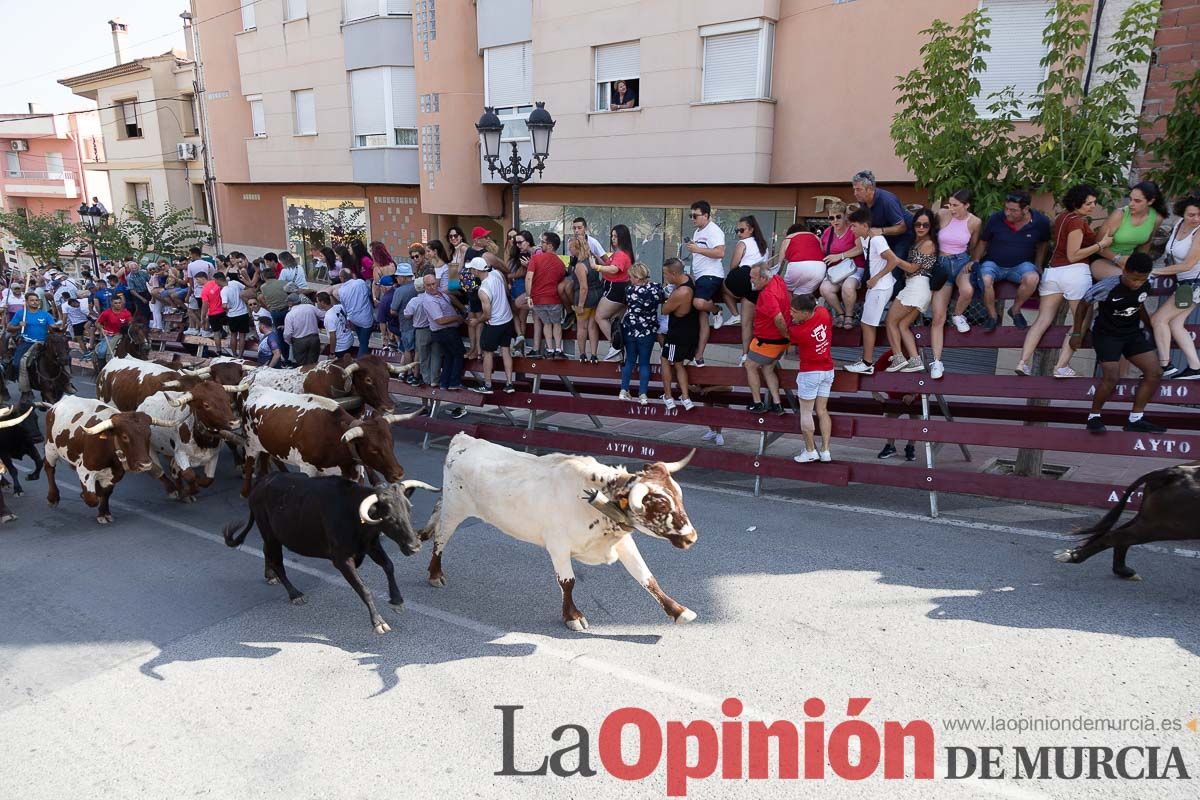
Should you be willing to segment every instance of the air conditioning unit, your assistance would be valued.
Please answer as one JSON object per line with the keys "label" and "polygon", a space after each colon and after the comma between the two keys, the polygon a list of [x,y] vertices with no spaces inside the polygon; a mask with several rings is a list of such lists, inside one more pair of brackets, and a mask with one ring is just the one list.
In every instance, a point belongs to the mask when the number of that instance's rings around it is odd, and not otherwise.
{"label": "air conditioning unit", "polygon": [[29,149],[28,141],[23,139],[12,139],[10,143],[11,150],[17,152],[28,151]]}
{"label": "air conditioning unit", "polygon": [[182,161],[189,161],[197,159],[197,145],[194,143],[177,143],[177,160]]}

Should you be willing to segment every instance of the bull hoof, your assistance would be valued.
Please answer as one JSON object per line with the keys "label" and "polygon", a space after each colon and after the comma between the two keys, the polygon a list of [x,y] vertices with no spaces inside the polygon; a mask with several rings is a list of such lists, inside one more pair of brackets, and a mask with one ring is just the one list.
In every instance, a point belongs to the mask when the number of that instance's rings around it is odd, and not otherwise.
{"label": "bull hoof", "polygon": [[279,580],[276,576],[266,577],[265,581],[269,585],[279,585]]}
{"label": "bull hoof", "polygon": [[404,608],[404,602],[401,598],[400,600],[394,601],[389,600],[388,603],[390,607],[397,611],[402,611]]}
{"label": "bull hoof", "polygon": [[101,525],[105,525],[111,523],[111,518],[100,514],[97,518],[97,523]]}
{"label": "bull hoof", "polygon": [[18,516],[11,513],[7,513],[0,517],[0,524],[6,523],[12,521],[17,520]]}
{"label": "bull hoof", "polygon": [[379,635],[386,634],[391,630],[389,625],[385,622],[381,621],[374,626],[374,632]]}
{"label": "bull hoof", "polygon": [[1061,563],[1075,563],[1076,553],[1075,549],[1068,549],[1055,554],[1055,560]]}
{"label": "bull hoof", "polygon": [[1113,568],[1113,571],[1116,576],[1124,580],[1135,581],[1141,581],[1142,579],[1140,575],[1133,569],[1126,567],[1122,569]]}
{"label": "bull hoof", "polygon": [[428,581],[429,584],[434,587],[445,587],[447,582],[445,575],[438,575],[436,576],[429,576]]}
{"label": "bull hoof", "polygon": [[[303,595],[301,595],[291,599],[291,604],[298,606],[306,604],[307,598]],[[276,579],[274,582],[278,582]]]}
{"label": "bull hoof", "polygon": [[586,618],[581,615],[578,619],[564,620],[566,627],[572,631],[581,632],[588,629],[588,624]]}
{"label": "bull hoof", "polygon": [[189,503],[196,503],[198,498],[194,495],[190,495],[186,497],[186,502]]}
{"label": "bull hoof", "polygon": [[697,614],[693,611],[685,608],[679,616],[675,618],[675,624],[686,624],[692,622],[697,618]]}
{"label": "bull hoof", "polygon": [[56,508],[59,504],[59,499],[49,500],[48,498],[47,502],[48,506],[52,508]]}
{"label": "bull hoof", "polygon": [[13,495],[15,497],[22,497],[25,493],[21,490],[14,490]]}

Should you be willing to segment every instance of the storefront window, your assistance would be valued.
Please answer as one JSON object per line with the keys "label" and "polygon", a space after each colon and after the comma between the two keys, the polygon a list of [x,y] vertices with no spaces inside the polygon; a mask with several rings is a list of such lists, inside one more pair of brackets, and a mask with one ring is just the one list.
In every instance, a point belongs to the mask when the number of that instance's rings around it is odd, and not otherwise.
{"label": "storefront window", "polygon": [[284,202],[289,249],[306,268],[313,263],[312,250],[324,247],[334,247],[347,244],[354,239],[368,240],[366,199],[311,198],[285,197]]}

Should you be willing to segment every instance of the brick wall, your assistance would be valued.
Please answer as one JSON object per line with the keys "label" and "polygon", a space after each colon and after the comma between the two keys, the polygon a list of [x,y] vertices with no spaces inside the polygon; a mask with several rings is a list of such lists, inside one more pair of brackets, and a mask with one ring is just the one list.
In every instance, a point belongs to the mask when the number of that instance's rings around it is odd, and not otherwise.
{"label": "brick wall", "polygon": [[[1174,94],[1171,83],[1191,75],[1200,67],[1200,0],[1163,0],[1163,9],[1158,30],[1155,37],[1154,51],[1143,103],[1143,115],[1148,120],[1153,120],[1160,114],[1168,113],[1173,106]],[[1164,122],[1152,123],[1146,122],[1141,130],[1145,139],[1151,140],[1161,134],[1165,128]],[[1135,163],[1139,170],[1151,164],[1144,154],[1140,154]]]}

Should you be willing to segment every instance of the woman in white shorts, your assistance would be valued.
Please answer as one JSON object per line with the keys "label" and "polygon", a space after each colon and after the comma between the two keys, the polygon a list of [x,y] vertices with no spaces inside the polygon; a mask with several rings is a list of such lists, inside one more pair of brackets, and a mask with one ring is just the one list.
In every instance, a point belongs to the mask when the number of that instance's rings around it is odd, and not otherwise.
{"label": "woman in white shorts", "polygon": [[793,295],[816,294],[828,270],[824,259],[825,253],[817,236],[798,223],[790,227],[784,243],[779,263],[779,273],[783,276],[789,290]]}
{"label": "woman in white shorts", "polygon": [[[1176,202],[1175,213],[1181,218],[1173,230],[1165,251],[1165,265],[1154,270],[1154,276],[1174,276],[1179,284],[1173,303],[1169,297],[1159,305],[1152,318],[1152,326],[1164,379],[1169,378],[1188,380],[1200,379],[1200,357],[1190,334],[1185,326],[1188,318],[1200,302],[1200,231],[1200,193],[1195,193]],[[1186,358],[1186,368],[1181,371],[1171,364],[1170,355],[1172,340]]]}
{"label": "woman in white shorts", "polygon": [[[1112,236],[1105,230],[1098,239],[1088,221],[1096,206],[1097,191],[1089,185],[1080,184],[1070,188],[1062,199],[1062,204],[1066,210],[1056,217],[1053,230],[1054,248],[1049,264],[1043,272],[1039,289],[1040,300],[1038,316],[1026,334],[1020,360],[1014,371],[1020,375],[1030,375],[1029,363],[1043,336],[1051,325],[1064,298],[1069,304],[1069,319],[1073,318],[1077,306],[1093,283],[1089,261],[1112,243]],[[1068,339],[1064,344],[1054,371],[1054,377],[1075,377],[1068,363],[1074,352]]]}
{"label": "woman in white shorts", "polygon": [[930,276],[938,264],[938,252],[937,239],[939,223],[938,217],[928,208],[922,208],[914,214],[912,223],[915,236],[908,264],[902,264],[907,276],[905,285],[892,304],[887,315],[887,332],[888,340],[894,354],[886,372],[914,372],[923,371],[924,365],[911,327],[920,315],[929,308],[932,297]]}
{"label": "woman in white shorts", "polygon": [[874,374],[874,351],[878,327],[884,319],[884,312],[891,299],[895,283],[892,271],[896,266],[911,272],[912,268],[894,254],[884,236],[870,236],[871,222],[869,209],[860,207],[850,215],[851,226],[860,241],[868,266],[868,275],[862,313],[860,320],[863,344],[862,360],[845,366],[846,371],[862,374]]}

